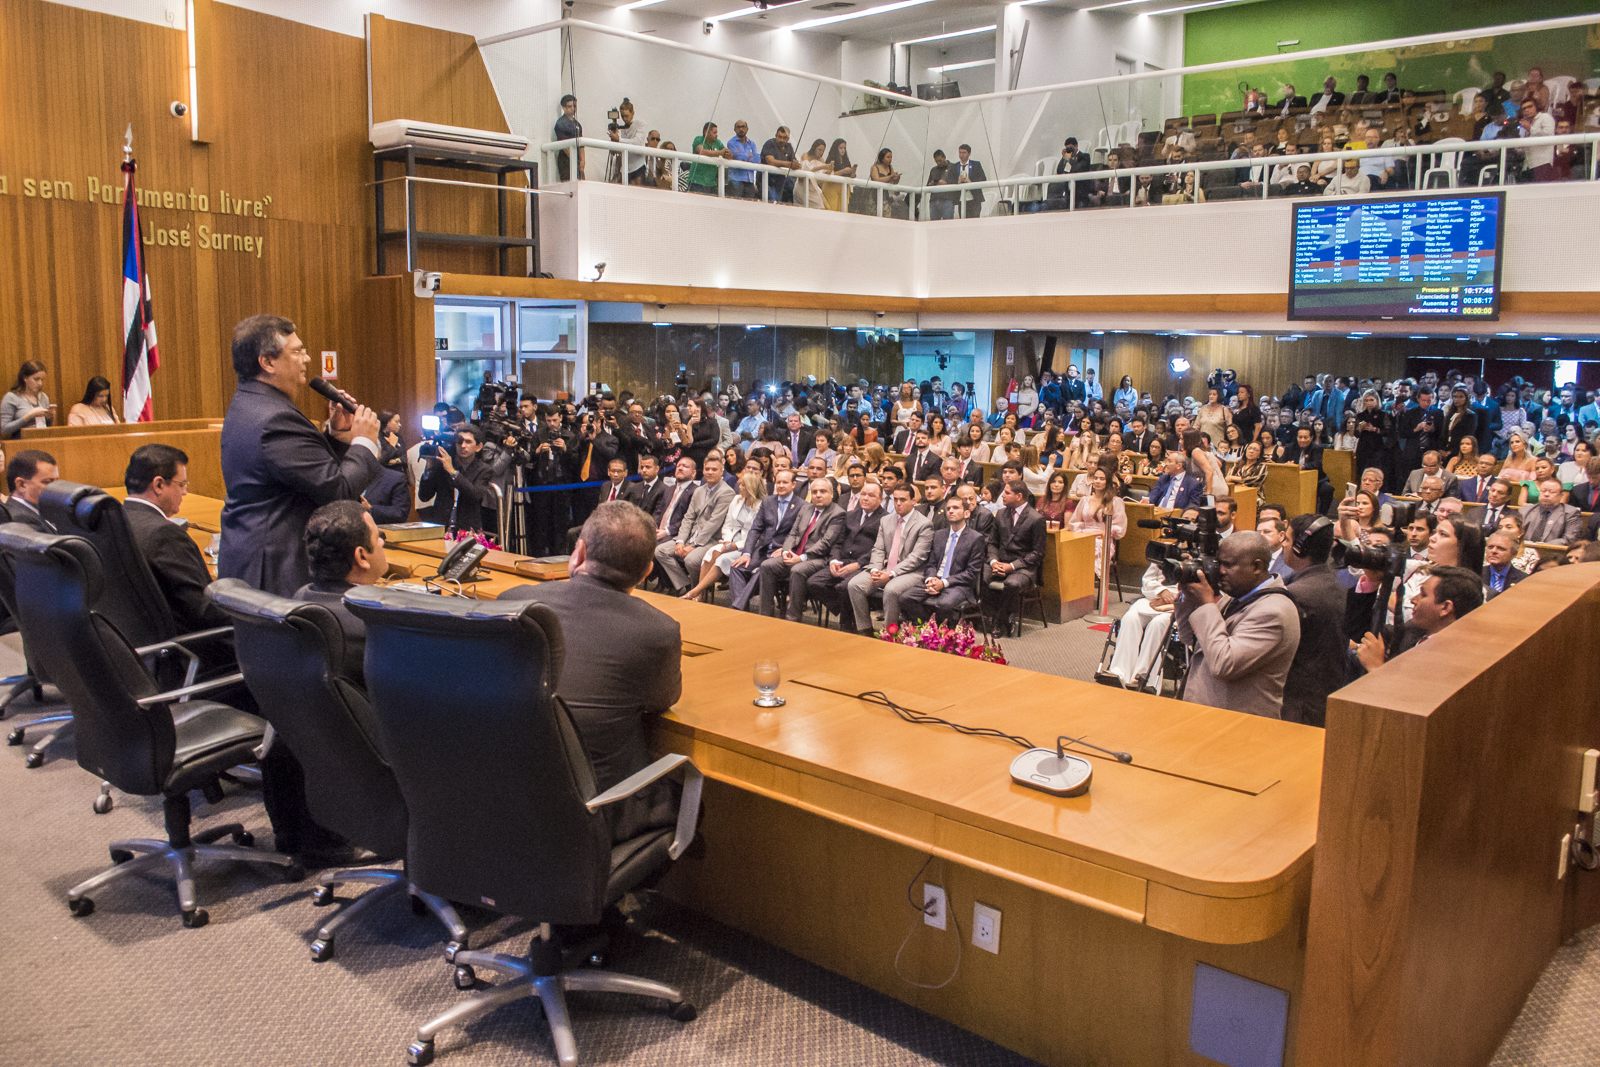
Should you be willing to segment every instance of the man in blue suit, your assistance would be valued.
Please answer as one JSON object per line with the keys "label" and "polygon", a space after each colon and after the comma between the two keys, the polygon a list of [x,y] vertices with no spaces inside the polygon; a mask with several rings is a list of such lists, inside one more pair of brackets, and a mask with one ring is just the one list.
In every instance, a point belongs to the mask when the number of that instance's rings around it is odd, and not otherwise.
{"label": "man in blue suit", "polygon": [[1199,477],[1186,472],[1186,460],[1181,452],[1170,452],[1166,454],[1163,472],[1152,489],[1149,498],[1149,503],[1159,508],[1175,508],[1180,510],[1199,506],[1203,503],[1204,487]]}
{"label": "man in blue suit", "polygon": [[800,500],[794,495],[795,483],[794,471],[786,468],[774,472],[774,492],[764,498],[751,525],[742,553],[734,562],[730,577],[731,604],[737,610],[746,610],[757,589],[760,566],[769,556],[780,548],[789,534],[799,509]]}
{"label": "man in blue suit", "polygon": [[901,598],[902,613],[920,622],[930,614],[943,621],[955,621],[965,606],[976,601],[988,550],[988,540],[969,526],[967,504],[960,496],[950,496],[944,504],[949,526],[934,533],[924,571],[924,586],[907,591]]}

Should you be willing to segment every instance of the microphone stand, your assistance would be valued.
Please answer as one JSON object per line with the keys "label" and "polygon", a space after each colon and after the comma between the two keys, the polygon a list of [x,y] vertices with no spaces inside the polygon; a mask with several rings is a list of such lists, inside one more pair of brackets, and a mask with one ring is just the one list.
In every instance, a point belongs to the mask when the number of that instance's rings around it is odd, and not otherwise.
{"label": "microphone stand", "polygon": [[1112,621],[1109,612],[1110,559],[1112,550],[1111,527],[1111,510],[1107,507],[1102,508],[1102,531],[1100,539],[1099,593],[1096,606],[1097,613],[1085,616],[1086,621],[1094,625],[1100,625]]}

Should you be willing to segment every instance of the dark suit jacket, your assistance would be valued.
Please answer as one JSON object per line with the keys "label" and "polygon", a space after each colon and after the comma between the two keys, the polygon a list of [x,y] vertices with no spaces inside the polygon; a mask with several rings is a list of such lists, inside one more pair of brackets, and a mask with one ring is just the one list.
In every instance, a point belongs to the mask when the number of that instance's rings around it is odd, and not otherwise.
{"label": "dark suit jacket", "polygon": [[[351,613],[343,602],[343,595],[354,586],[346,581],[328,582],[315,581],[300,588],[293,596],[296,600],[320,603],[328,607],[338,622],[343,636],[344,646],[344,677],[359,688],[365,689],[364,672],[365,629],[364,622]],[[374,741],[380,736],[375,723],[362,723]]]}
{"label": "dark suit jacket", "polygon": [[[597,788],[604,791],[653,761],[645,730],[646,720],[669,710],[682,694],[680,624],[650,604],[580,572],[566,582],[550,582],[508,590],[504,598],[533,600],[549,606],[560,619],[564,658],[555,690],[569,708],[594,769]],[[615,841],[624,840],[649,827],[674,824],[677,790],[670,782],[658,782],[626,801],[604,808]]]}
{"label": "dark suit jacket", "polygon": [[[953,556],[946,588],[963,587],[976,597],[987,558],[988,541],[969,524],[962,528]],[[939,577],[951,532],[948,527],[934,532],[924,573],[924,577]]]}
{"label": "dark suit jacket", "polygon": [[1288,578],[1288,593],[1300,612],[1300,640],[1285,683],[1282,711],[1283,720],[1325,727],[1327,696],[1347,683],[1348,643],[1344,633],[1348,593],[1331,567],[1325,564],[1311,567]]}
{"label": "dark suit jacket", "polygon": [[618,445],[618,454],[627,461],[630,475],[638,473],[638,457],[644,454],[656,454],[659,450],[660,438],[652,430],[648,423],[643,423],[636,429],[628,418],[619,418],[618,425],[615,435]]}
{"label": "dark suit jacket", "polygon": [[1004,507],[995,516],[994,530],[988,535],[988,559],[1009,563],[1037,578],[1045,551],[1046,533],[1044,518],[1030,505],[1025,504],[1019,509],[1017,522],[1013,525],[1012,510]]}
{"label": "dark suit jacket", "polygon": [[864,567],[869,562],[882,520],[888,512],[881,506],[869,514],[859,507],[846,513],[843,530],[830,551],[830,559],[844,564],[857,563]]}
{"label": "dark suit jacket", "polygon": [[957,460],[961,465],[957,480],[976,486],[981,486],[983,479],[982,465],[969,457],[966,461],[961,461],[958,455]]}
{"label": "dark suit jacket", "polygon": [[1594,511],[1596,502],[1600,499],[1600,485],[1586,482],[1582,482],[1573,486],[1569,493],[1567,502],[1581,511]]}
{"label": "dark suit jacket", "polygon": [[[617,499],[624,502],[637,503],[634,499],[633,487],[640,483],[624,481],[619,488]],[[597,503],[610,502],[612,490],[610,484],[599,486],[595,491]]]}
{"label": "dark suit jacket", "polygon": [[1297,442],[1292,442],[1285,446],[1282,462],[1294,464],[1308,470],[1313,470],[1317,471],[1319,484],[1329,481],[1322,465],[1323,446],[1314,444],[1308,447],[1304,463],[1301,462],[1301,451]]}
{"label": "dark suit jacket", "polygon": [[[798,449],[792,457],[792,467],[799,468],[815,444],[815,431],[803,425],[798,432]],[[786,424],[780,424],[776,428],[780,441],[786,448],[794,448],[792,436]]]}
{"label": "dark suit jacket", "polygon": [[[981,182],[987,180],[985,172],[981,163],[975,159],[969,159],[968,163],[969,171],[969,181],[974,182]],[[982,204],[985,199],[984,190],[978,189],[964,190],[964,186],[958,183],[954,186],[957,192],[966,191],[970,192],[971,201]],[[958,160],[952,160],[949,165],[951,183],[956,183],[960,173],[961,165]]]}
{"label": "dark suit jacket", "polygon": [[52,523],[42,517],[37,508],[16,496],[12,496],[7,502],[6,506],[12,521],[26,525],[42,533],[53,533],[57,532]]}
{"label": "dark suit jacket", "polygon": [[1330,94],[1319,91],[1310,97],[1309,105],[1314,108],[1324,97],[1328,97],[1328,105],[1330,108],[1342,106],[1345,101],[1345,94],[1335,91]]}
{"label": "dark suit jacket", "polygon": [[995,515],[980,503],[968,517],[968,526],[973,528],[987,540],[995,524]]}
{"label": "dark suit jacket", "polygon": [[1508,568],[1505,583],[1505,588],[1497,592],[1491,587],[1491,569],[1487,565],[1483,568],[1482,575],[1484,586],[1484,597],[1486,602],[1528,577],[1527,574],[1513,566]]}
{"label": "dark suit jacket", "polygon": [[[157,507],[139,501],[128,501],[123,506],[128,525],[138,547],[168,603],[180,632],[187,633],[229,624],[226,614],[205,600],[204,592],[212,579],[200,550],[181,525],[171,522]],[[23,509],[12,508],[13,516]]]}
{"label": "dark suit jacket", "polygon": [[653,484],[648,485],[642,480],[628,483],[629,499],[658,522],[665,495],[666,485],[664,480],[658,475]]}
{"label": "dark suit jacket", "polygon": [[311,578],[302,541],[305,526],[315,508],[334,500],[355,500],[380,470],[379,457],[362,445],[351,446],[341,459],[332,443],[284,394],[270,384],[251,379],[240,383],[225,416],[221,437],[222,471],[228,493],[221,517],[220,577],[238,577],[254,587],[288,597]]}
{"label": "dark suit jacket", "polygon": [[1136,435],[1129,433],[1124,435],[1124,451],[1133,452],[1143,456],[1148,450],[1148,445],[1157,435],[1148,428],[1144,433]]}
{"label": "dark suit jacket", "polygon": [[803,502],[798,495],[793,496],[780,522],[778,515],[778,497],[770,495],[763,499],[751,526],[742,552],[751,556],[751,567],[756,567],[783,544],[787,538]]}
{"label": "dark suit jacket", "polygon": [[[1175,506],[1180,509],[1199,506],[1206,491],[1197,475],[1184,474],[1176,499]],[[1149,503],[1157,507],[1162,507],[1173,478],[1171,474],[1163,473],[1157,480],[1149,495]]]}
{"label": "dark suit jacket", "polygon": [[371,506],[371,513],[375,523],[404,523],[409,516],[412,502],[410,488],[404,471],[391,468],[383,468],[371,484],[366,488],[363,495]]}
{"label": "dark suit jacket", "polygon": [[908,454],[914,444],[914,434],[909,427],[901,427],[894,432],[891,440],[889,451],[898,454]]}
{"label": "dark suit jacket", "polygon": [[930,449],[926,449],[914,456],[909,454],[905,463],[907,477],[919,483],[930,477],[938,475],[941,469],[944,457]]}
{"label": "dark suit jacket", "polygon": [[1307,106],[1307,99],[1303,96],[1297,95],[1292,97],[1284,96],[1270,106],[1270,110],[1282,113],[1285,108],[1303,108]]}
{"label": "dark suit jacket", "polygon": [[810,502],[806,500],[798,509],[790,508],[797,513],[782,546],[784,550],[800,554],[809,559],[827,559],[834,545],[844,532],[846,512],[836,503],[830,503],[807,538],[804,553],[799,552],[799,544],[816,510]]}

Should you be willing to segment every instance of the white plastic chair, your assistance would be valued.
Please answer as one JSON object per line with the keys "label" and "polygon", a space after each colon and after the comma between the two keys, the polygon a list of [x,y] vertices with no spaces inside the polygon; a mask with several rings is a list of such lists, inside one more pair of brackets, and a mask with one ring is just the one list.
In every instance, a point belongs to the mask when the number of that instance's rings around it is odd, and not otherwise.
{"label": "white plastic chair", "polygon": [[1452,95],[1459,103],[1460,114],[1468,115],[1472,113],[1474,99],[1480,94],[1481,90],[1474,87],[1469,87],[1456,92]]}
{"label": "white plastic chair", "polygon": [[1111,132],[1111,127],[1104,127],[1099,130],[1096,142],[1096,150],[1109,150],[1112,146],[1110,142]]}
{"label": "white plastic chair", "polygon": [[1549,87],[1549,101],[1553,105],[1569,100],[1570,88],[1577,80],[1574,76],[1561,75],[1548,79],[1546,83]]}
{"label": "white plastic chair", "polygon": [[[1445,179],[1444,188],[1454,188],[1458,182],[1456,177],[1461,154],[1457,151],[1443,151],[1424,157],[1428,164],[1422,175],[1422,179],[1419,187],[1424,189],[1434,187],[1430,183],[1433,176],[1442,175]],[[1435,143],[1436,147],[1468,143],[1463,138],[1442,138]]]}
{"label": "white plastic chair", "polygon": [[1143,131],[1142,120],[1135,118],[1121,124],[1118,135],[1118,145],[1137,145],[1140,136]]}

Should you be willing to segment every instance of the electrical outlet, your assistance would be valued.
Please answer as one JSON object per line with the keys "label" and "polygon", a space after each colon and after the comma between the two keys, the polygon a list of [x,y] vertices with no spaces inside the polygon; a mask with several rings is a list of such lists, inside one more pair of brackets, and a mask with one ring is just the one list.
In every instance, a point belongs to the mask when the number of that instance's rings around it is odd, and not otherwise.
{"label": "electrical outlet", "polygon": [[944,888],[940,886],[924,883],[924,920],[926,924],[941,930],[947,929],[947,900]]}
{"label": "electrical outlet", "polygon": [[1001,914],[999,910],[975,902],[974,911],[972,941],[975,946],[993,953],[998,953]]}
{"label": "electrical outlet", "polygon": [[1573,837],[1572,833],[1566,833],[1561,840],[1558,867],[1558,880],[1564,879],[1567,871]]}

